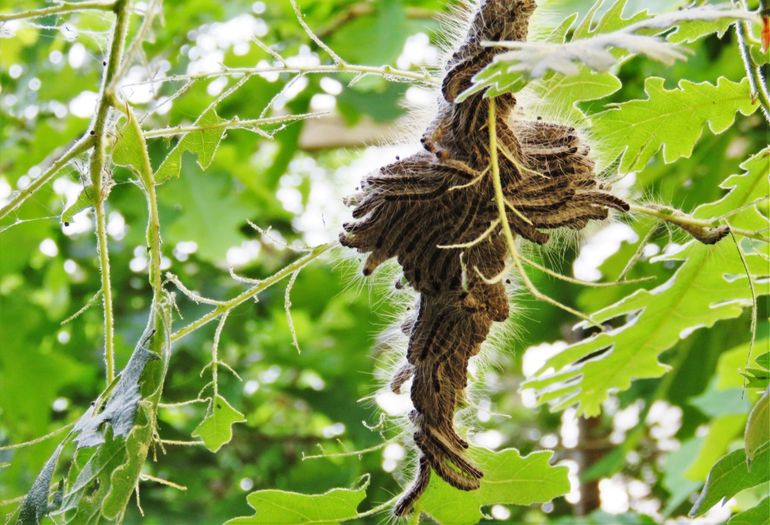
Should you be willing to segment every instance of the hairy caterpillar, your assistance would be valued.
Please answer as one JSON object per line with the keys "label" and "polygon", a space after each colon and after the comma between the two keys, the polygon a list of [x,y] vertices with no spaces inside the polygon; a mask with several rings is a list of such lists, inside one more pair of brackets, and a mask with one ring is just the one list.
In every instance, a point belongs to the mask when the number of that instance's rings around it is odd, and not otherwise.
{"label": "hairy caterpillar", "polygon": [[[390,386],[397,393],[410,378],[414,411],[409,415],[415,427],[414,442],[421,452],[417,478],[393,510],[397,516],[404,516],[426,488],[432,471],[459,490],[478,489],[483,473],[466,458],[467,443],[454,429],[454,411],[465,395],[468,360],[478,353],[494,322],[504,321],[510,314],[505,286],[494,277],[504,272],[507,253],[488,169],[490,160],[487,124],[489,102],[480,92],[457,104],[456,97],[469,86],[473,76],[493,59],[498,50],[480,45],[485,40],[525,40],[535,0],[484,0],[475,12],[467,36],[445,66],[438,112],[421,139],[425,150],[388,165],[365,177],[358,193],[349,199],[354,220],[345,224],[340,243],[368,254],[363,273],[367,275],[388,258],[396,257],[409,284],[419,295],[414,313],[403,322],[402,330],[409,338],[406,363],[395,373]],[[506,218],[515,234],[541,245],[550,239],[545,230],[564,227],[580,231],[591,220],[607,219],[609,207],[627,212],[628,204],[606,191],[594,174],[588,146],[582,143],[573,128],[540,121],[512,121],[510,117],[517,101],[511,93],[496,98],[500,177],[509,208]]]}

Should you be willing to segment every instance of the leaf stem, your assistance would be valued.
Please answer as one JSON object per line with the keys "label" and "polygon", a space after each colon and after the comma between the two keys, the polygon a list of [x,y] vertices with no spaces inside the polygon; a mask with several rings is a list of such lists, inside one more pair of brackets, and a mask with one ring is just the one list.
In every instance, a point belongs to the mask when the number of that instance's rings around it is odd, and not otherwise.
{"label": "leaf stem", "polygon": [[5,217],[21,205],[30,197],[50,181],[70,161],[74,158],[90,149],[94,144],[93,136],[85,135],[79,139],[65,152],[56,160],[52,162],[48,168],[37,178],[33,180],[30,184],[16,193],[9,202],[0,209],[0,219]]}
{"label": "leaf stem", "polygon": [[[678,226],[700,240],[699,235],[707,237],[713,235],[720,227],[720,221],[716,220],[708,220],[698,219],[682,212],[665,206],[653,205],[645,205],[630,203],[630,212],[651,216]],[[729,226],[729,230],[724,233],[731,232],[737,235],[750,238],[764,242],[769,242],[768,235],[763,235],[761,231],[752,231]]]}
{"label": "leaf stem", "polygon": [[88,10],[113,11],[118,2],[90,1],[84,1],[82,2],[61,2],[53,6],[14,13],[0,14],[0,23],[15,20],[41,17],[46,16]]}
{"label": "leaf stem", "polygon": [[114,327],[108,241],[106,229],[105,202],[109,191],[105,191],[103,174],[105,170],[106,128],[107,120],[113,100],[112,85],[121,61],[130,16],[127,0],[116,0],[111,6],[116,16],[110,50],[99,96],[98,104],[90,134],[93,138],[93,150],[89,168],[92,187],[94,188],[94,203],[97,244],[104,314],[104,353],[106,372],[106,380],[108,385],[115,377],[114,353]]}
{"label": "leaf stem", "polygon": [[736,21],[735,28],[739,51],[750,87],[752,95],[759,101],[762,112],[768,123],[770,123],[770,98],[765,80],[762,74],[761,67],[754,64],[746,41],[746,37],[750,32],[749,22],[745,21]]}
{"label": "leaf stem", "polygon": [[495,199],[502,229],[513,264],[525,285],[534,297],[566,311],[596,326],[601,327],[589,317],[582,313],[559,302],[538,290],[530,280],[524,268],[507,218],[506,203],[501,182],[498,158],[498,149],[496,127],[496,106],[494,97],[489,99],[488,119],[490,163]]}
{"label": "leaf stem", "polygon": [[303,268],[309,263],[328,251],[333,246],[330,244],[322,244],[312,249],[309,253],[292,263],[283,268],[271,276],[261,281],[257,284],[231,299],[226,301],[195,321],[175,332],[171,336],[171,342],[175,342],[206,324],[229,312],[247,301],[253,298],[259,293],[299,270]]}

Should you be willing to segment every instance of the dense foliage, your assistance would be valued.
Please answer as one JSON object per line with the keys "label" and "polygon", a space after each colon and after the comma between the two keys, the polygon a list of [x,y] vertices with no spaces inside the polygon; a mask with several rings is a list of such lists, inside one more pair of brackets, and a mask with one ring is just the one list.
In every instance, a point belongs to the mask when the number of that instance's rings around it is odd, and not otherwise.
{"label": "dense foliage", "polygon": [[[380,523],[415,470],[407,398],[389,392],[385,384],[403,347],[388,337],[411,301],[409,290],[393,290],[397,274],[392,264],[364,282],[357,257],[335,244],[347,212],[342,203],[363,174],[418,146],[406,106],[432,107],[439,55],[452,25],[435,18],[452,7],[441,0],[302,0],[300,18],[289,0],[255,2],[198,0],[96,1],[50,4],[28,0],[0,0],[0,507],[10,523],[60,522],[193,523]],[[579,240],[565,235],[543,248],[520,244],[532,285],[555,301],[537,301],[524,286],[513,296],[511,318],[472,364],[469,400],[458,421],[472,442],[471,457],[487,472],[479,490],[462,493],[436,477],[416,506],[425,522],[468,525],[483,520],[511,523],[689,523],[770,523],[768,266],[769,175],[767,53],[759,2],[679,10],[691,2],[626,0],[539,0],[527,47],[515,44],[476,78],[475,90],[518,93],[520,111],[530,119],[541,115],[578,128],[587,137],[602,174],[633,207],[610,224],[592,223]],[[558,278],[552,272],[612,284],[598,288]],[[603,331],[579,320],[558,304],[585,312]],[[699,242],[711,231],[731,232],[714,244]],[[408,146],[377,146],[394,137]]]}

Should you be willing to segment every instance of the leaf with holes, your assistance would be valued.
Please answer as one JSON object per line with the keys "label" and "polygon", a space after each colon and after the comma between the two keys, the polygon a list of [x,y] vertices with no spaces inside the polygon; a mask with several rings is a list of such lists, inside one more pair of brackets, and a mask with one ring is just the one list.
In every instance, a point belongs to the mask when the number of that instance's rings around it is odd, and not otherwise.
{"label": "leaf with holes", "polygon": [[156,183],[160,184],[172,178],[178,177],[182,167],[183,152],[188,151],[196,155],[198,164],[205,170],[211,163],[221,140],[225,133],[226,129],[221,123],[225,122],[217,115],[216,110],[212,109],[199,116],[193,125],[204,129],[187,132],[168,154],[156,171],[155,176]]}

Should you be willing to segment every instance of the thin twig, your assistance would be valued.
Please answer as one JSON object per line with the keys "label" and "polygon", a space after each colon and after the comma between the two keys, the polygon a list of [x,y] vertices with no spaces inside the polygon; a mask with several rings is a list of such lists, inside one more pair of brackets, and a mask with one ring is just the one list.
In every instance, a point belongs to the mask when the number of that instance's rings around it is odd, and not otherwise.
{"label": "thin twig", "polygon": [[319,118],[329,114],[325,112],[318,112],[316,113],[308,113],[277,116],[254,119],[242,119],[235,118],[215,123],[204,125],[176,126],[150,130],[143,133],[146,139],[175,136],[192,132],[225,128],[232,129],[244,129],[251,130],[260,126],[267,125],[279,124],[313,118]]}
{"label": "thin twig", "polygon": [[626,263],[626,264],[618,276],[618,280],[623,280],[627,274],[633,267],[643,254],[646,246],[658,228],[659,223],[656,221],[640,240],[637,249],[630,259]]}
{"label": "thin twig", "polygon": [[177,276],[167,271],[165,275],[167,281],[171,282],[178,289],[187,297],[194,302],[200,304],[206,304],[216,306],[221,305],[222,301],[215,300],[207,298],[190,290],[181,282]]}
{"label": "thin twig", "polygon": [[206,324],[229,312],[254,297],[261,292],[280,281],[319,257],[330,249],[332,245],[328,244],[324,244],[316,247],[306,255],[283,268],[271,276],[265,279],[260,281],[252,287],[231,299],[224,302],[206,314],[171,335],[171,341],[175,342]]}
{"label": "thin twig", "polygon": [[65,325],[69,323],[81,315],[91,307],[101,296],[101,290],[98,290],[87,302],[87,303],[74,313],[59,323],[61,326]]}
{"label": "thin twig", "polygon": [[171,440],[161,439],[157,442],[162,445],[181,446],[205,446],[204,442],[199,440],[192,440],[188,441],[182,440]]}
{"label": "thin twig", "polygon": [[281,66],[226,68],[221,71],[187,75],[174,75],[146,80],[125,85],[122,87],[127,87],[166,82],[196,80],[226,76],[257,75],[277,73],[328,74],[341,73],[360,73],[366,75],[372,75],[383,76],[392,81],[405,82],[410,83],[416,81],[431,85],[437,85],[436,79],[426,72],[417,72],[394,68],[388,65],[379,67],[348,64],[332,65],[298,66]]}
{"label": "thin twig", "polygon": [[57,435],[66,430],[68,430],[73,427],[74,423],[70,423],[68,424],[37,438],[30,440],[24,442],[7,445],[0,446],[0,451],[14,450],[16,449],[25,448],[45,441]]}
{"label": "thin twig", "polygon": [[106,380],[109,384],[115,378],[114,361],[114,327],[108,241],[106,227],[105,203],[107,196],[103,183],[106,160],[107,126],[108,115],[114,99],[112,85],[121,62],[130,15],[128,0],[117,0],[112,7],[116,15],[109,55],[99,95],[98,103],[90,134],[93,138],[94,146],[89,168],[91,183],[95,193],[94,197],[95,225],[104,314],[104,355],[106,371]]}
{"label": "thin twig", "polygon": [[0,14],[0,23],[14,20],[34,18],[59,14],[90,10],[109,11],[113,11],[117,2],[89,1],[81,2],[61,2],[56,5],[44,8],[30,10],[7,14]]}
{"label": "thin twig", "polygon": [[183,485],[161,478],[145,473],[140,474],[140,481],[150,481],[166,486],[182,491],[186,491],[187,487]]}
{"label": "thin twig", "polygon": [[392,442],[394,440],[390,439],[368,448],[350,451],[333,453],[325,453],[313,455],[305,455],[303,451],[301,458],[302,461],[344,457],[355,457],[382,449]]}
{"label": "thin twig", "polygon": [[[227,320],[229,312],[225,312],[220,318],[215,331],[212,343],[212,354],[211,363],[213,391],[213,397],[217,399],[218,393],[218,369],[219,363],[218,353],[221,335]],[[212,398],[212,404],[214,401]]]}
{"label": "thin twig", "polygon": [[291,274],[285,290],[284,307],[288,326],[292,339],[292,343],[299,355],[301,351],[291,311],[291,291],[301,270],[297,270]]}
{"label": "thin twig", "polygon": [[[371,3],[362,3],[353,4],[351,7],[341,13],[331,21],[315,32],[321,38],[328,37],[349,22],[357,18],[362,17],[369,16],[375,13],[376,7]],[[430,9],[418,7],[406,6],[404,9],[404,13],[407,19],[420,20],[430,20],[436,17],[436,11]]]}
{"label": "thin twig", "polygon": [[345,61],[315,34],[306,22],[295,0],[290,0],[293,9],[298,22],[310,39],[314,42],[331,57],[335,64],[344,65]]}
{"label": "thin twig", "polygon": [[[750,363],[751,358],[756,339],[757,323],[758,318],[757,305],[757,297],[753,279],[749,267],[748,263],[738,241],[734,234],[731,232],[730,234],[740,258],[740,259],[745,271],[751,295],[752,302],[751,315],[751,335],[749,344],[749,348],[744,368],[748,368]],[[744,374],[744,391],[747,383],[747,379]]]}
{"label": "thin twig", "polygon": [[127,50],[124,52],[123,60],[114,79],[121,79],[132,63],[134,57],[141,49],[145,41],[147,33],[152,25],[157,12],[162,11],[160,4],[160,0],[152,0],[147,6],[143,15],[141,25],[132,39]]}
{"label": "thin twig", "polygon": [[167,409],[176,408],[180,408],[186,406],[202,403],[206,403],[210,402],[210,398],[197,398],[184,401],[171,403],[159,403],[158,407]]}
{"label": "thin twig", "polygon": [[567,276],[552,270],[520,254],[519,256],[524,263],[548,275],[560,280],[574,284],[590,287],[612,287],[629,284],[635,284],[652,280],[657,277],[651,276],[635,279],[599,282],[587,281]]}

